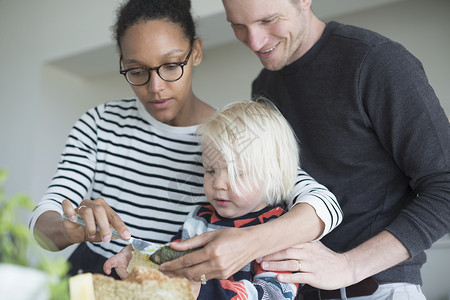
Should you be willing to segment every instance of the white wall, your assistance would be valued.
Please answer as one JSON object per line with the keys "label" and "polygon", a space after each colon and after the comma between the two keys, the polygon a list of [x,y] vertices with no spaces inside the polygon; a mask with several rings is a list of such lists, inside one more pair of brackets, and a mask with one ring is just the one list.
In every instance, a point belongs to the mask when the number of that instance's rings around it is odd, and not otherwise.
{"label": "white wall", "polygon": [[258,74],[262,67],[259,60],[254,53],[245,46],[239,42],[233,42],[209,49],[205,49],[202,63],[195,69],[193,86],[196,93],[200,98],[217,108],[221,107],[225,104],[230,102],[239,100],[250,99],[251,91],[251,82]]}
{"label": "white wall", "polygon": [[[110,29],[118,0],[88,0],[68,1],[46,0],[35,1],[21,0],[0,0],[0,55],[2,70],[0,74],[0,168],[7,167],[11,172],[6,186],[8,194],[22,190],[30,195],[37,202],[53,174],[67,135],[71,127],[80,114],[93,106],[111,99],[132,96],[132,92],[122,77],[116,73],[108,73],[101,76],[81,76],[58,63],[79,55],[82,60],[85,52],[112,45]],[[359,13],[354,13],[334,19],[345,23],[354,24],[377,31],[402,43],[421,60],[446,112],[450,116],[450,35],[448,31],[450,27],[450,0],[409,0]],[[205,50],[203,63],[194,71],[194,89],[199,97],[218,108],[231,101],[249,98],[251,82],[261,68],[259,61],[250,51],[237,41]],[[450,246],[445,242],[429,250],[429,264],[424,267],[425,283],[424,288],[429,299],[442,299],[443,295],[449,292],[448,281],[450,269]],[[215,8],[197,4],[199,8],[216,12]],[[116,64],[116,58],[112,54],[111,63]]]}
{"label": "white wall", "polygon": [[[52,174],[70,125],[81,112],[96,103],[104,101],[104,95],[95,100],[85,91],[80,79],[67,74],[55,74],[46,69],[46,62],[59,57],[110,42],[109,29],[118,1],[105,0],[91,1],[86,0],[76,1],[62,1],[46,0],[38,1],[16,0],[2,0],[0,4],[0,55],[2,71],[0,75],[0,166],[8,168],[11,173],[7,186],[9,192],[18,191],[27,191],[37,200],[44,189],[33,191],[32,186],[45,186]],[[48,159],[52,163],[35,169],[36,163]]]}

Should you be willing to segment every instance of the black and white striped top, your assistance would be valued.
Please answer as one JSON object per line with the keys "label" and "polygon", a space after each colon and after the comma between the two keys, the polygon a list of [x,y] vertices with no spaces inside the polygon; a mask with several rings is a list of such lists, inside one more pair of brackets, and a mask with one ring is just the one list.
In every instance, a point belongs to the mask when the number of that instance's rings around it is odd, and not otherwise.
{"label": "black and white striped top", "polygon": [[[83,199],[95,199],[101,197],[118,213],[129,229],[132,236],[158,243],[166,243],[175,235],[183,223],[187,214],[198,205],[207,203],[202,187],[204,171],[201,161],[201,150],[195,133],[197,126],[175,127],[156,121],[136,99],[125,99],[100,105],[88,111],[76,123],[70,133],[55,176],[52,180],[47,191],[33,213],[30,224],[32,229],[38,217],[45,211],[52,210],[62,214],[61,202],[68,198],[76,208]],[[326,225],[324,235],[339,224],[342,218],[342,213],[333,194],[299,169],[298,181],[294,190],[296,195],[291,202],[308,202],[313,206]],[[86,243],[93,251],[107,257],[119,252],[127,243],[120,240],[113,240],[110,244],[98,243]]]}

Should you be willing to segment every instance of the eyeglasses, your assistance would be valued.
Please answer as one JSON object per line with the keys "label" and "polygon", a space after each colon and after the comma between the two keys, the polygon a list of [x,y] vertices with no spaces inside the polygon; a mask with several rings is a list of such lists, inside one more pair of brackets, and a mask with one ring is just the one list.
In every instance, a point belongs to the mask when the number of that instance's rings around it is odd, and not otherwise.
{"label": "eyeglasses", "polygon": [[148,83],[150,79],[152,70],[155,70],[159,77],[165,81],[169,82],[173,82],[179,80],[183,76],[184,72],[184,66],[186,66],[190,57],[192,50],[192,45],[186,58],[183,62],[175,63],[166,63],[161,65],[157,67],[138,67],[122,70],[122,54],[119,61],[120,67],[120,74],[124,75],[127,81],[132,85],[136,86],[140,86],[144,85]]}

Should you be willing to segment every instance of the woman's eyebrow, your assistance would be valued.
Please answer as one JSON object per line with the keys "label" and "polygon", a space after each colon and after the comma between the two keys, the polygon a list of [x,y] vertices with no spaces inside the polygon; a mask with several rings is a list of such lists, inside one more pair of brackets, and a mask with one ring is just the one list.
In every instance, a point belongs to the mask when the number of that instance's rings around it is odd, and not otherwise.
{"label": "woman's eyebrow", "polygon": [[[183,54],[184,54],[186,50],[182,49],[174,49],[170,51],[169,51],[161,56],[167,58],[172,56],[174,55]],[[123,61],[123,62],[127,64],[144,64],[143,62],[138,60],[132,59],[127,59]]]}

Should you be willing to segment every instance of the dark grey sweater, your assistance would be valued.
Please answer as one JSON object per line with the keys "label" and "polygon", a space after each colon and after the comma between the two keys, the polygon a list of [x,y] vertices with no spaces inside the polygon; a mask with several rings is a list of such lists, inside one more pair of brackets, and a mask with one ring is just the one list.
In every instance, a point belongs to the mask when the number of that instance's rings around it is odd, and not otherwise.
{"label": "dark grey sweater", "polygon": [[397,237],[407,248],[412,258],[373,277],[386,282],[406,282],[421,284],[420,268],[426,260],[424,250],[450,230],[450,128],[448,120],[433,90],[429,84],[421,63],[401,45],[371,31],[331,22],[318,42],[312,49],[297,61],[278,71],[263,70],[253,84],[253,95],[264,95],[275,103],[293,127],[300,141],[302,167],[319,182],[325,185],[337,196],[344,213],[344,222],[322,240],[325,245],[338,252],[352,249],[383,230],[387,230]]}

